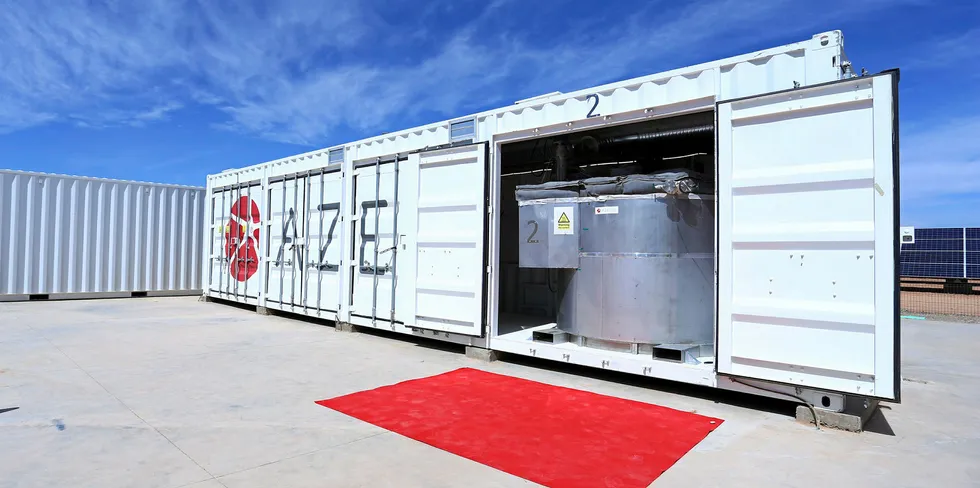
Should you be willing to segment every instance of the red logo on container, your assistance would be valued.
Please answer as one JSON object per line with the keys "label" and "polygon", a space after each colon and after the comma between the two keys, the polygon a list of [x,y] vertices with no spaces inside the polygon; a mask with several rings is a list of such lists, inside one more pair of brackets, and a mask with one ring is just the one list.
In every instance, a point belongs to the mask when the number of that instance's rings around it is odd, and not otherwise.
{"label": "red logo on container", "polygon": [[[232,277],[241,282],[246,281],[258,271],[258,255],[259,231],[258,224],[260,220],[258,205],[245,195],[233,204],[230,211],[231,215],[225,233],[225,254],[230,259],[229,270]],[[254,227],[249,234],[250,226]]]}

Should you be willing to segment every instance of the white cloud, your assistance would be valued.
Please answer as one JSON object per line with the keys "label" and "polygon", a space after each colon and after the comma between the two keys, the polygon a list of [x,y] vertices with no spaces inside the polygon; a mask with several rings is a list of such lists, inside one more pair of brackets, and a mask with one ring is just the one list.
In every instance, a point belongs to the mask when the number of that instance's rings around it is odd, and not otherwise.
{"label": "white cloud", "polygon": [[165,102],[147,108],[129,109],[117,109],[113,108],[103,109],[94,113],[87,113],[81,112],[68,115],[67,118],[80,127],[93,128],[99,128],[119,126],[142,127],[150,123],[168,119],[171,113],[183,108],[183,104],[176,102]]}
{"label": "white cloud", "polygon": [[732,50],[765,40],[794,41],[842,15],[855,15],[894,4],[880,0],[860,2],[837,0],[807,8],[789,0],[706,0],[679,7],[652,1],[626,19],[604,18],[600,8],[576,18],[561,36],[532,43],[517,33],[482,28],[499,16],[516,16],[520,2],[499,1],[475,7],[469,23],[457,27],[440,46],[405,60],[383,55],[382,49],[431,37],[433,26],[423,20],[441,8],[462,8],[449,3],[428,3],[418,19],[396,29],[364,3],[335,0],[266,3],[150,0],[143,2],[107,2],[96,7],[82,0],[11,2],[0,13],[0,130],[14,130],[61,119],[89,125],[142,124],[163,118],[184,105],[199,104],[216,107],[228,115],[223,127],[278,140],[319,145],[334,128],[347,127],[359,132],[394,129],[424,113],[459,115],[478,105],[503,102],[556,89],[578,88],[624,76],[640,66],[648,72],[684,65],[680,60],[707,61],[696,53],[708,47]]}
{"label": "white cloud", "polygon": [[[927,105],[916,107],[920,119],[911,122],[905,116],[901,144],[901,169],[902,221],[904,225],[939,227],[980,226],[980,177],[980,117],[973,108],[980,105],[980,97],[973,89],[952,97],[932,99]],[[911,88],[903,89],[904,101],[922,101],[925,92],[935,91],[935,82],[940,71],[949,70],[961,81],[980,77],[980,52],[975,47],[980,44],[980,28],[975,27],[962,31],[950,31],[946,35],[925,39],[908,52],[906,61],[900,64],[910,80],[918,76]],[[944,87],[949,90],[947,82]]]}
{"label": "white cloud", "polygon": [[922,48],[916,51],[905,66],[908,69],[954,69],[974,66],[980,59],[980,52],[977,48],[980,44],[980,28],[972,28],[972,29],[960,32],[955,32],[945,37],[937,38],[922,44]]}
{"label": "white cloud", "polygon": [[980,116],[973,115],[936,122],[921,122],[904,130],[901,142],[901,173],[902,225],[941,227],[980,227],[980,213],[975,209],[980,208]]}
{"label": "white cloud", "polygon": [[918,204],[924,204],[931,200],[941,197],[953,197],[980,194],[980,115],[946,121],[932,126],[922,126],[912,129],[901,141],[901,184],[903,201]]}

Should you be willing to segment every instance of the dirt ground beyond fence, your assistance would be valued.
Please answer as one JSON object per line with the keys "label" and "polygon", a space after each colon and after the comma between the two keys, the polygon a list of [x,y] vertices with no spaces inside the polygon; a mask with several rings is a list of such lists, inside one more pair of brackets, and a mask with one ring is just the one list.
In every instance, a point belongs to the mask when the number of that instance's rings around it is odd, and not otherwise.
{"label": "dirt ground beyond fence", "polygon": [[972,317],[980,322],[980,295],[971,295],[947,293],[923,292],[901,291],[901,309],[904,313],[951,316]]}

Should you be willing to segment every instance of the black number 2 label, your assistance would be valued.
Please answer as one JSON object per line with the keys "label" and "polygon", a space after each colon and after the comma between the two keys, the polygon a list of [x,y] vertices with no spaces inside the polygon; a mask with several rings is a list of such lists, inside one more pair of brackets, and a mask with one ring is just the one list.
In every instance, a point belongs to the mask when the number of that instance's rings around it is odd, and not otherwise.
{"label": "black number 2 label", "polygon": [[598,106],[599,102],[599,96],[596,94],[591,94],[587,96],[586,101],[594,99],[594,102],[592,106],[587,115],[587,118],[590,118],[600,116],[598,113],[594,113]]}
{"label": "black number 2 label", "polygon": [[540,242],[536,239],[533,239],[538,231],[538,223],[534,220],[529,220],[526,224],[530,226],[533,225],[534,228],[527,240],[527,243],[537,243]]}

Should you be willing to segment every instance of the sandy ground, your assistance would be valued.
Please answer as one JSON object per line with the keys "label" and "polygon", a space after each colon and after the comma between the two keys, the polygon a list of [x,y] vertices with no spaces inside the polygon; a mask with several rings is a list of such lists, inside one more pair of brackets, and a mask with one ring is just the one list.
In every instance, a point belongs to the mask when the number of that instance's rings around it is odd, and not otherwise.
{"label": "sandy ground", "polygon": [[658,487],[860,486],[921,487],[977,486],[980,475],[980,364],[975,360],[980,325],[915,320],[903,323],[903,404],[886,406],[863,435],[816,429],[793,421],[793,404],[531,360],[502,361],[486,364],[466,358],[453,346],[367,334],[344,334],[326,326],[279,317],[267,317],[237,308],[185,298],[142,299],[0,304],[0,408],[21,407],[0,415],[0,487],[196,487],[488,487],[534,486],[525,480],[408,439],[319,406],[313,401],[467,366],[642,401],[725,419],[725,423],[653,484]]}
{"label": "sandy ground", "polygon": [[965,295],[959,294],[901,291],[901,310],[906,313],[936,315],[962,315],[958,320],[971,318],[976,321],[980,319],[980,295]]}

